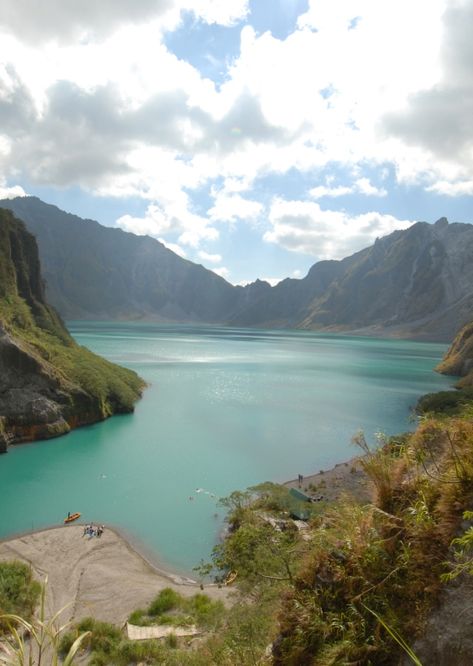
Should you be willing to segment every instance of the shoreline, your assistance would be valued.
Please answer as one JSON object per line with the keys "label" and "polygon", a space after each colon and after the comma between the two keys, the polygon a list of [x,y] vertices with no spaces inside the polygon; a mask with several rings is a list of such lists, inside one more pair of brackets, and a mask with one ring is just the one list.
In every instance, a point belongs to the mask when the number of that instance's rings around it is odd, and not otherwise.
{"label": "shoreline", "polygon": [[[157,585],[161,589],[166,586],[177,587],[182,592],[193,593],[201,590],[200,582],[162,561],[157,553],[120,526],[105,524],[104,536],[87,538],[83,535],[85,523],[75,522],[68,525],[60,524],[24,531],[0,538],[0,560],[19,558],[30,563],[40,579],[46,575],[50,578],[55,576],[55,569],[64,569],[62,559],[66,560],[65,569],[70,561],[81,569],[80,577],[84,575],[85,567],[99,559],[105,548],[111,562],[103,564],[111,567],[110,573],[113,579],[130,569],[148,577],[150,587]],[[302,483],[296,478],[280,484],[288,488],[298,488],[327,502],[333,502],[348,493],[361,501],[366,501],[370,498],[369,483],[360,463],[362,456],[356,456],[347,461],[335,464],[332,468],[302,477]],[[220,599],[228,595],[229,589],[220,588],[214,583],[204,583],[206,593],[215,591]],[[141,593],[138,593],[132,611],[140,605]],[[115,597],[111,587],[109,598]],[[77,589],[74,594],[77,600]]]}
{"label": "shoreline", "polygon": [[[19,559],[30,565],[37,579],[43,582],[47,577],[46,607],[49,617],[62,608],[61,621],[76,621],[91,615],[97,619],[122,626],[132,611],[147,606],[163,588],[170,587],[186,597],[203,591],[199,582],[173,573],[158,566],[113,527],[106,527],[101,537],[84,537],[84,524],[55,526],[0,540],[0,561]],[[212,598],[227,601],[231,588],[220,587],[214,584],[204,584],[203,592]]]}
{"label": "shoreline", "polygon": [[[214,583],[205,583],[202,588],[200,582],[174,570],[159,559],[159,555],[119,526],[106,525],[102,537],[85,537],[83,523],[55,525],[0,538],[0,561],[19,559],[28,563],[39,580],[48,579],[46,596],[47,612],[51,616],[61,608],[66,621],[77,621],[90,615],[100,620],[122,626],[132,611],[145,606],[165,587],[170,587],[187,597],[202,591],[210,597],[227,603],[231,588],[218,586]],[[289,488],[299,488],[309,495],[316,496],[325,502],[335,501],[345,494],[350,494],[358,501],[368,501],[370,497],[370,485],[360,463],[362,456],[358,456],[337,464],[331,468],[303,477],[301,484],[297,478],[280,484]]]}
{"label": "shoreline", "polygon": [[363,502],[371,500],[371,487],[368,478],[361,465],[363,455],[359,455],[342,462],[336,464],[331,468],[308,475],[302,475],[302,482],[297,478],[286,481],[280,484],[289,488],[296,488],[302,490],[310,496],[315,496],[326,502],[333,502],[338,500],[344,495],[349,494],[359,501]]}
{"label": "shoreline", "polygon": [[[138,557],[158,575],[168,579],[176,585],[181,585],[198,586],[199,582],[173,568],[172,565],[166,565],[159,559],[159,555],[154,552],[138,539],[119,526],[105,524],[105,530],[112,533],[123,542],[133,555]],[[3,545],[13,541],[26,539],[45,533],[49,533],[56,530],[62,530],[74,528],[80,528],[82,531],[86,523],[79,522],[75,522],[71,524],[64,524],[47,526],[37,529],[21,531],[4,537],[0,537],[0,552]],[[96,524],[101,521],[93,521],[92,524]],[[207,588],[211,585],[207,583]]]}

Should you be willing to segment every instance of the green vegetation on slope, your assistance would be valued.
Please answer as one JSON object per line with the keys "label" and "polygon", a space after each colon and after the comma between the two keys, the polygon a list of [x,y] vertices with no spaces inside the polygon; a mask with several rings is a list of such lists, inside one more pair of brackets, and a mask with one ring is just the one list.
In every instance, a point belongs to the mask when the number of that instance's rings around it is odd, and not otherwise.
{"label": "green vegetation on slope", "polygon": [[[6,561],[0,563],[0,616],[8,614],[13,614],[22,616],[25,620],[29,620],[32,616],[38,603],[41,590],[40,584],[33,579],[31,568],[27,565],[19,561]],[[0,635],[4,634],[8,629],[10,623],[0,617]]]}
{"label": "green vegetation on slope", "polygon": [[60,646],[65,654],[83,632],[90,632],[81,645],[89,664],[165,664],[169,666],[252,666],[270,664],[277,666],[331,666],[347,664],[394,666],[422,632],[442,590],[451,578],[472,573],[473,431],[470,408],[466,407],[457,417],[428,415],[422,417],[416,432],[385,440],[378,449],[370,450],[361,434],[356,437],[364,452],[363,466],[372,483],[372,501],[362,505],[349,497],[328,506],[314,505],[312,517],[306,526],[292,521],[287,488],[267,483],[244,492],[235,492],[223,502],[230,509],[228,537],[215,548],[212,563],[200,565],[200,575],[215,573],[222,582],[232,572],[237,574],[235,594],[230,609],[209,600],[203,593],[188,599],[166,588],[144,609],[133,612],[128,621],[140,625],[163,624],[173,627],[196,624],[205,632],[197,638],[177,638],[172,634],[163,641],[129,641],[118,628],[86,618],[64,637]]}
{"label": "green vegetation on slope", "polygon": [[[45,302],[44,291],[35,239],[9,211],[0,209],[0,334],[4,336],[3,354],[1,360],[6,382],[5,389],[13,388],[12,381],[23,373],[42,378],[42,389],[38,389],[39,394],[56,400],[64,418],[62,425],[51,423],[49,434],[60,434],[64,427],[71,427],[107,417],[114,413],[131,411],[144,386],[144,382],[134,372],[111,363],[76,344],[67,331],[57,313]],[[11,375],[7,381],[7,372]],[[55,433],[55,426],[60,430]]]}
{"label": "green vegetation on slope", "polygon": [[473,386],[473,321],[461,329],[455,338],[450,348],[442,362],[438,365],[437,370],[442,373],[461,376],[462,378],[457,385],[458,388],[465,388]]}
{"label": "green vegetation on slope", "polygon": [[[88,652],[88,663],[97,666],[113,664],[126,666],[131,663],[160,664],[182,664],[180,655],[187,655],[185,648],[193,638],[177,638],[172,632],[162,644],[154,640],[140,641],[127,640],[119,629],[108,623],[96,621],[92,618],[86,618],[77,624],[75,628],[63,635],[60,646],[61,653],[66,654],[82,632],[90,632],[89,637],[83,641],[82,648]],[[200,629],[215,632],[220,627],[226,612],[222,603],[213,601],[206,594],[198,594],[186,598],[170,588],[165,588],[155,597],[146,610],[136,610],[129,618],[129,623],[141,626],[164,625],[172,627],[182,627],[195,626]]]}

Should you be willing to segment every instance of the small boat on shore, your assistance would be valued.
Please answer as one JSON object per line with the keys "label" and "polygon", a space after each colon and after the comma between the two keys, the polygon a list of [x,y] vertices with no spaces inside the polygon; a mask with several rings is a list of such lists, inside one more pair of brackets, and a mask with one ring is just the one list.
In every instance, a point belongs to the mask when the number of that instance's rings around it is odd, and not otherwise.
{"label": "small boat on shore", "polygon": [[66,524],[74,521],[78,519],[81,515],[81,513],[77,512],[76,513],[68,514],[68,516],[64,519],[64,523]]}
{"label": "small boat on shore", "polygon": [[232,584],[236,578],[237,576],[237,572],[230,572],[226,578],[225,581],[225,585],[227,586]]}

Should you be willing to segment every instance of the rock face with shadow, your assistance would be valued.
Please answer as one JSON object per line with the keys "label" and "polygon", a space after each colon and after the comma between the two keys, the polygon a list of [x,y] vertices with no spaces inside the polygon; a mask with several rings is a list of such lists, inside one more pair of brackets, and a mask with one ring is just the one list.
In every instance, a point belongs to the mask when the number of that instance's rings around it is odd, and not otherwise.
{"label": "rock face with shadow", "polygon": [[227,320],[232,314],[249,305],[266,290],[271,290],[268,283],[259,281],[246,288],[233,286],[215,273],[177,255],[158,241],[147,236],[138,236],[115,228],[105,227],[92,220],[85,220],[65,212],[34,197],[23,197],[0,201],[0,207],[11,209],[37,239],[48,300],[65,319],[114,320],[147,319],[161,321],[219,323]]}
{"label": "rock face with shadow", "polygon": [[437,368],[438,371],[444,374],[461,376],[457,386],[459,388],[473,387],[473,321],[465,326],[459,331],[446,355],[441,363]]}
{"label": "rock face with shadow", "polygon": [[405,231],[397,231],[376,241],[374,245],[340,261],[323,261],[315,264],[303,280],[285,280],[274,287],[250,307],[234,316],[231,323],[246,325],[281,325],[321,331],[354,332],[362,334],[444,341],[451,341],[457,330],[470,319],[473,306],[473,224],[450,224],[444,217],[433,224],[418,222]]}
{"label": "rock face with shadow", "polygon": [[303,279],[286,279],[273,287],[260,280],[244,287],[231,285],[218,275],[177,255],[153,238],[135,235],[66,213],[32,196],[0,201],[0,207],[11,209],[36,237],[45,278],[47,298],[65,319],[120,320],[142,319],[146,320],[221,324],[235,326],[275,328],[296,328],[332,332],[354,332],[361,334],[451,342],[458,328],[470,321],[473,304],[473,224],[451,224],[443,217],[434,224],[418,222],[409,228],[378,239],[373,245],[340,261],[321,261],[314,264]]}
{"label": "rock face with shadow", "polygon": [[9,211],[0,210],[0,451],[5,452],[8,444],[52,437],[66,433],[72,428],[98,421],[118,412],[131,411],[144,385],[143,381],[133,372],[114,365],[78,346],[70,336],[57,313],[46,303],[36,243],[35,239]]}

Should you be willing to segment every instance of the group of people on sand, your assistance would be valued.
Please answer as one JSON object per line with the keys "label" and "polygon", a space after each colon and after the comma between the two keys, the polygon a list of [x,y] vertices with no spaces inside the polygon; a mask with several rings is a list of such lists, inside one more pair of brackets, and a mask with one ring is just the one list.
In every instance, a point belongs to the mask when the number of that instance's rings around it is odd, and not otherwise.
{"label": "group of people on sand", "polygon": [[100,538],[104,531],[105,527],[104,525],[96,526],[92,525],[94,524],[89,524],[84,526],[84,529],[83,536],[89,536],[89,538],[96,537]]}

